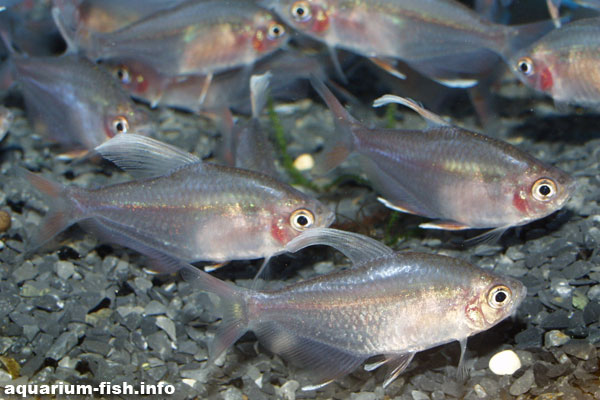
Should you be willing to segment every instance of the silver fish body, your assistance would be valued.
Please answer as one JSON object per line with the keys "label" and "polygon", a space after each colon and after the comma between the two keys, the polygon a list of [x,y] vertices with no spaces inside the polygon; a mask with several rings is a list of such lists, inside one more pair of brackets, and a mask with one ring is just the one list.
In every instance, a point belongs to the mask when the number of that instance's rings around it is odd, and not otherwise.
{"label": "silver fish body", "polygon": [[117,134],[131,132],[144,133],[151,129],[152,123],[147,113],[133,102],[129,96],[112,77],[98,66],[84,58],[72,55],[59,57],[28,57],[14,56],[11,60],[14,80],[19,84],[25,100],[28,116],[37,132],[46,135],[66,148],[75,151],[89,151]]}
{"label": "silver fish body", "polygon": [[516,52],[512,60],[512,69],[519,79],[527,85],[552,97],[558,105],[565,104],[576,104],[600,110],[600,71],[598,67],[600,59],[600,18],[587,18],[570,23],[546,35],[529,47]]}
{"label": "silver fish body", "polygon": [[21,172],[40,192],[49,194],[52,206],[37,237],[32,240],[33,245],[40,245],[71,224],[82,221],[87,228],[107,236],[120,237],[119,243],[144,252],[140,248],[153,249],[187,261],[208,261],[221,262],[236,259],[252,259],[266,257],[283,252],[284,245],[307,228],[332,224],[334,214],[318,201],[281,182],[259,173],[201,162],[189,162],[161,176],[146,178],[92,190],[73,187],[61,187],[31,173]]}
{"label": "silver fish body", "polygon": [[530,27],[520,28],[494,24],[459,2],[446,0],[263,0],[264,4],[272,9],[288,24],[303,33],[323,42],[331,48],[342,48],[364,56],[382,59],[402,60],[421,73],[449,86],[465,87],[476,84],[478,75],[490,71],[509,50],[529,43],[553,27],[551,23],[543,24],[535,28]]}
{"label": "silver fish body", "polygon": [[364,171],[377,190],[385,197],[384,204],[398,210],[440,220],[420,227],[456,230],[474,228],[496,228],[504,230],[512,226],[521,225],[550,214],[563,206],[573,192],[576,183],[568,174],[535,158],[511,145],[480,134],[450,125],[442,119],[408,100],[389,95],[376,100],[377,105],[387,104],[386,99],[406,105],[426,117],[433,126],[425,130],[405,130],[368,128],[349,115],[326,87],[320,82],[313,80],[313,85],[325,100],[334,114],[339,137],[336,142],[330,144],[330,152],[324,157],[327,167],[334,167],[352,152],[362,155]]}
{"label": "silver fish body", "polygon": [[[382,254],[376,252],[382,245],[369,249],[371,239],[350,233],[328,229],[316,229],[305,234],[315,236],[300,248],[312,244],[328,244],[327,235],[336,235],[345,240],[349,236],[355,237],[337,249],[358,254],[352,268],[296,283],[276,291],[255,291],[240,289],[200,272],[191,271],[199,288],[216,293],[221,297],[223,321],[210,348],[211,357],[216,357],[248,330],[253,331],[267,348],[289,360],[309,368],[320,384],[342,377],[370,357],[384,355],[394,374],[386,380],[387,385],[406,367],[416,352],[456,340],[465,343],[466,338],[493,326],[513,313],[526,295],[526,288],[517,280],[482,270],[463,261],[445,256],[409,252],[395,253],[388,249]],[[303,239],[304,233],[290,243],[291,247]],[[360,251],[366,248],[368,252],[361,256]],[[321,243],[319,236],[326,238]]]}
{"label": "silver fish body", "polygon": [[120,59],[127,58],[139,60],[152,67],[154,71],[169,77],[181,75],[199,75],[215,73],[238,67],[250,66],[260,58],[272,53],[284,45],[288,38],[284,26],[280,24],[270,12],[250,2],[242,0],[210,0],[195,2],[186,2],[163,12],[154,14],[114,32],[92,36],[92,43],[85,52],[89,57],[96,60],[116,58]]}

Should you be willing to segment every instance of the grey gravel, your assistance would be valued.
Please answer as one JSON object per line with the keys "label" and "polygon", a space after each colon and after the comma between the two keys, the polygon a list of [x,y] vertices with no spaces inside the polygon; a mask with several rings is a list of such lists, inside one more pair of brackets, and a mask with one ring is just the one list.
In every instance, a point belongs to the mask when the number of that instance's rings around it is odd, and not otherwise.
{"label": "grey gravel", "polygon": [[535,383],[533,370],[528,368],[520,378],[516,379],[512,385],[511,385],[509,390],[510,394],[514,396],[518,396],[528,392]]}

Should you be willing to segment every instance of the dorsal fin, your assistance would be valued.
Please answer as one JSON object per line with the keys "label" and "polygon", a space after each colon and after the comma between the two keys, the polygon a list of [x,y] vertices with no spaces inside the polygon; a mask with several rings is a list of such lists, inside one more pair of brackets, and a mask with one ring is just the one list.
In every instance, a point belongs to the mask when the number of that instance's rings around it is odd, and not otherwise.
{"label": "dorsal fin", "polygon": [[312,245],[326,245],[335,248],[349,258],[354,265],[360,264],[381,256],[394,254],[393,250],[381,243],[369,237],[355,233],[328,228],[310,228],[286,244],[285,250],[291,252],[295,252]]}
{"label": "dorsal fin", "polygon": [[427,110],[423,107],[413,100],[394,95],[389,94],[381,97],[377,99],[373,102],[373,107],[380,107],[392,103],[400,104],[405,106],[411,109],[416,112],[420,115],[427,121],[435,125],[447,126],[452,125],[440,116],[432,112]]}
{"label": "dorsal fin", "polygon": [[165,175],[168,172],[185,165],[198,163],[202,161],[196,156],[178,148],[148,137],[136,134],[128,133],[117,135],[108,141],[95,148],[102,156],[133,175],[135,178],[153,177]]}

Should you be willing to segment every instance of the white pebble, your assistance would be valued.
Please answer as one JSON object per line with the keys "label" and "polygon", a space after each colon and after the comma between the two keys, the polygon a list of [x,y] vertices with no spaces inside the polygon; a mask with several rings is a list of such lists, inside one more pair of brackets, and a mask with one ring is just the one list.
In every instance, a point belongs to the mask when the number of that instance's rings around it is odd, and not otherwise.
{"label": "white pebble", "polygon": [[489,363],[489,367],[492,372],[497,375],[511,375],[521,367],[521,362],[517,354],[512,350],[505,350],[496,354],[490,359]]}
{"label": "white pebble", "polygon": [[311,154],[305,153],[297,157],[293,164],[295,168],[299,170],[300,171],[304,171],[312,169],[314,166],[314,159]]}

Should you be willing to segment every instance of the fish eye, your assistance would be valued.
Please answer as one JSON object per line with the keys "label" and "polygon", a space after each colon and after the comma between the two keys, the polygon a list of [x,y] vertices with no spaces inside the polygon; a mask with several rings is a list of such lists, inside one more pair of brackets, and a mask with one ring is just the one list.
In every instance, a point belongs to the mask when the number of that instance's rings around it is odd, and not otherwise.
{"label": "fish eye", "polygon": [[512,294],[511,290],[507,286],[503,285],[499,285],[494,287],[489,291],[488,296],[488,303],[491,307],[496,309],[501,308],[508,304],[511,298]]}
{"label": "fish eye", "polygon": [[309,3],[306,1],[297,1],[292,5],[291,12],[293,18],[299,22],[304,22],[308,21],[311,17],[311,11]]}
{"label": "fish eye", "polygon": [[112,122],[112,129],[116,136],[116,134],[127,133],[129,130],[129,124],[127,119],[123,116],[117,116]]}
{"label": "fish eye", "polygon": [[527,76],[530,76],[534,71],[533,62],[531,58],[527,57],[520,58],[517,64],[517,67],[520,72]]}
{"label": "fish eye", "polygon": [[542,178],[533,183],[532,190],[532,194],[535,199],[541,201],[548,201],[553,198],[556,193],[556,184],[551,180],[547,178]]}
{"label": "fish eye", "polygon": [[277,23],[273,23],[269,26],[268,30],[267,35],[269,39],[273,40],[278,38],[284,35],[285,33],[285,29],[282,24]]}
{"label": "fish eye", "polygon": [[128,68],[125,66],[119,66],[117,70],[116,71],[116,75],[120,82],[124,84],[129,84],[131,81],[131,77]]}
{"label": "fish eye", "polygon": [[314,224],[314,217],[313,213],[308,210],[304,209],[298,209],[292,213],[290,219],[290,223],[294,229],[300,231],[304,230],[308,228]]}

